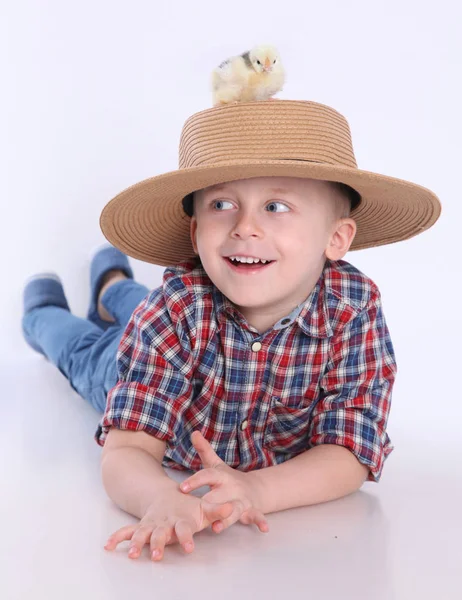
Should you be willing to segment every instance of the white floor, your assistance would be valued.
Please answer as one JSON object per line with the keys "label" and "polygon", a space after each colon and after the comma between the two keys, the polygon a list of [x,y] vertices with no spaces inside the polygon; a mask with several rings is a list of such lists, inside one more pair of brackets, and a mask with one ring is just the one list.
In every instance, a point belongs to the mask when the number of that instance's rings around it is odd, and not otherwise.
{"label": "white floor", "polygon": [[[230,11],[213,1],[160,3],[145,0],[135,3],[83,0],[79,2],[2,2],[0,22],[2,73],[0,156],[2,286],[0,296],[0,600],[101,600],[205,598],[343,600],[462,600],[462,410],[461,371],[462,329],[460,147],[462,136],[460,69],[462,52],[460,29],[462,3],[452,0],[433,2],[347,2],[341,1],[269,3],[235,0]],[[93,438],[100,416],[73,391],[58,370],[26,346],[20,331],[23,281],[40,271],[55,271],[61,276],[74,315],[85,316],[89,297],[88,256],[93,248],[105,241],[99,226],[101,211],[111,198],[136,182],[177,168],[178,139],[184,122],[192,113],[212,106],[208,78],[215,64],[264,40],[279,46],[289,77],[281,98],[318,101],[338,109],[349,121],[359,168],[416,182],[435,191],[444,205],[441,218],[434,228],[406,242],[347,254],[347,259],[378,283],[399,364],[388,431],[396,448],[387,461],[380,484],[365,483],[362,491],[336,502],[269,515],[271,532],[266,535],[239,524],[220,535],[201,532],[192,556],[170,546],[162,563],[127,558],[126,543],[112,554],[102,548],[111,532],[137,520],[118,509],[106,496],[99,473],[101,449]],[[152,289],[161,284],[162,268],[133,260],[136,278]]]}
{"label": "white floor", "polygon": [[[394,427],[393,441],[397,449],[390,457],[380,484],[365,483],[362,491],[335,502],[268,515],[271,531],[266,535],[238,523],[220,536],[206,531],[197,536],[195,553],[186,556],[178,547],[168,547],[163,563],[151,563],[147,551],[139,560],[128,559],[125,542],[112,554],[102,548],[108,536],[119,527],[137,521],[114,505],[106,495],[99,476],[100,447],[92,440],[99,415],[71,389],[62,375],[44,359],[26,348],[20,361],[3,366],[2,411],[0,426],[2,540],[0,590],[1,600],[65,598],[69,600],[88,598],[108,599],[134,597],[146,593],[158,598],[266,598],[295,597],[368,600],[417,599],[461,599],[462,498],[460,441],[452,447],[439,442],[439,428],[433,429],[434,434],[419,437]],[[449,420],[446,426],[456,434],[457,424]]]}

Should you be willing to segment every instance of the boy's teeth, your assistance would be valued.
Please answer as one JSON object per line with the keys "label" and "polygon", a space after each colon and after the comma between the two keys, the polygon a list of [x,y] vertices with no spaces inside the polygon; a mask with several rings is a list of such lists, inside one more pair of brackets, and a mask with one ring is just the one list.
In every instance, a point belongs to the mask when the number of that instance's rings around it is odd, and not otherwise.
{"label": "boy's teeth", "polygon": [[243,263],[258,263],[260,262],[264,264],[269,261],[261,259],[255,259],[248,257],[242,257],[230,256],[232,257],[228,257],[233,261],[235,261]]}

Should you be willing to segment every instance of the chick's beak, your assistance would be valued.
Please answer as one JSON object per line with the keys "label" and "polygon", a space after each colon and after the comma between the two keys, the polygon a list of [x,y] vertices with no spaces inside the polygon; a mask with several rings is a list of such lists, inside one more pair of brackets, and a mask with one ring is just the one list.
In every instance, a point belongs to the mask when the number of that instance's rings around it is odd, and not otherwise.
{"label": "chick's beak", "polygon": [[266,71],[270,70],[271,66],[270,60],[267,58],[266,58],[264,63],[264,67],[265,71]]}

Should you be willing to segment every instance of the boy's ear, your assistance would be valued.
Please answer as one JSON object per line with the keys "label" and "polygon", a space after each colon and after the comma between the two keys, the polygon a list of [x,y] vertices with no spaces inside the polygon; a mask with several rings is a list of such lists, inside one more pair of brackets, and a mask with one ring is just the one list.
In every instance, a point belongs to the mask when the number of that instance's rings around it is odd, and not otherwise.
{"label": "boy's ear", "polygon": [[197,243],[196,244],[197,224],[197,220],[194,214],[191,218],[190,225],[190,236],[193,247],[196,254],[198,254]]}
{"label": "boy's ear", "polygon": [[326,250],[326,257],[331,260],[334,261],[342,259],[348,251],[353,241],[356,234],[357,228],[356,222],[350,218],[342,218],[337,221],[335,229],[330,238]]}

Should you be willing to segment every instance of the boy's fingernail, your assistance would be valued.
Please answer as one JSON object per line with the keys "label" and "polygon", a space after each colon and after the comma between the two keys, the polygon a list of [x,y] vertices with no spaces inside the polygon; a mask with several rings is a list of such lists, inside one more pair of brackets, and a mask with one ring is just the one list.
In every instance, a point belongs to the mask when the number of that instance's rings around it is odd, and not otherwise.
{"label": "boy's fingernail", "polygon": [[182,483],[181,485],[181,489],[184,491],[189,491],[190,487],[190,485],[186,483]]}
{"label": "boy's fingernail", "polygon": [[193,550],[193,544],[191,542],[187,542],[184,547],[185,547],[185,550],[189,552]]}
{"label": "boy's fingernail", "polygon": [[160,555],[160,551],[157,549],[152,552],[152,558],[155,559],[159,557]]}

